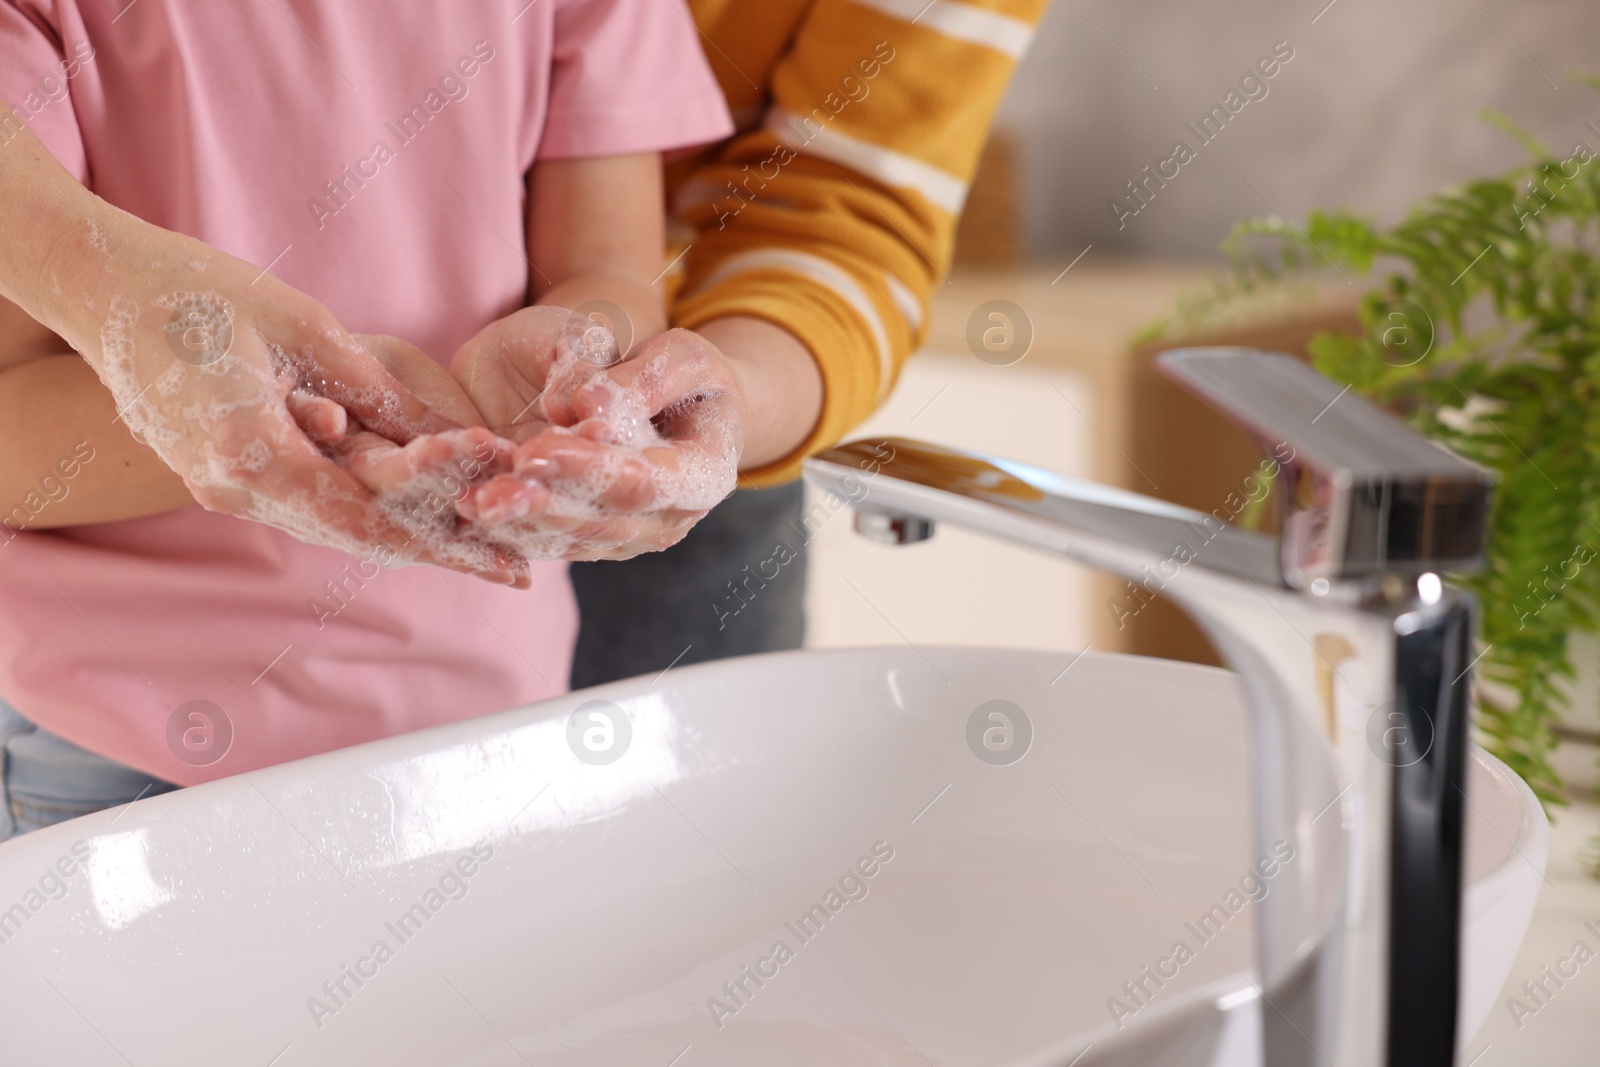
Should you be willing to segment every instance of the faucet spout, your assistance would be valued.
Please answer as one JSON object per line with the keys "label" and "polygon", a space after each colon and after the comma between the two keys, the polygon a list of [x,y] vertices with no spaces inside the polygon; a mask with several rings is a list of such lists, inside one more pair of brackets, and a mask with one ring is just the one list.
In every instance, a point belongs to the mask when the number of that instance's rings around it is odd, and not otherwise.
{"label": "faucet spout", "polygon": [[1292,493],[1283,539],[1243,530],[1198,511],[1004,459],[898,439],[849,443],[806,461],[806,478],[855,502],[859,520],[867,529],[928,531],[942,521],[1074,559],[1125,578],[1138,596],[1167,595],[1194,617],[1241,679],[1251,731],[1256,838],[1262,852],[1281,840],[1317,862],[1285,866],[1283,884],[1256,910],[1263,1061],[1275,1067],[1447,1067],[1454,1062],[1465,767],[1474,604],[1468,595],[1443,587],[1437,572],[1468,570],[1480,561],[1491,480],[1487,473],[1432,444],[1290,357],[1229,348],[1167,354],[1163,367],[1241,421],[1271,450]]}

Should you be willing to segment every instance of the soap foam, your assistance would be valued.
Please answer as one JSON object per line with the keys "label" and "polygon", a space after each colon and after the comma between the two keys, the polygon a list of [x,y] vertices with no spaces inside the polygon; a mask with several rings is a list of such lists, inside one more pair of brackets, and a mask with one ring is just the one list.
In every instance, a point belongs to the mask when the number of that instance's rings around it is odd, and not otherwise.
{"label": "soap foam", "polygon": [[265,471],[274,455],[268,443],[257,436],[240,452],[235,465],[237,469],[258,473]]}
{"label": "soap foam", "polygon": [[181,436],[155,415],[152,404],[144,398],[145,388],[138,370],[134,334],[140,315],[138,305],[123,295],[113,296],[109,314],[102,328],[100,378],[112,394],[122,418],[135,439],[154,449],[170,465],[176,469],[174,451]]}
{"label": "soap foam", "polygon": [[91,246],[105,255],[108,259],[112,257],[112,247],[108,236],[97,224],[91,221],[89,225],[88,240]]}
{"label": "soap foam", "polygon": [[[739,445],[732,421],[692,397],[653,419],[649,398],[670,368],[669,350],[655,353],[631,386],[621,386],[608,371],[617,364],[617,344],[606,329],[577,315],[564,333],[538,404],[553,434],[573,434],[552,417],[568,411],[574,391],[599,378],[610,398],[583,432],[612,446],[580,474],[548,479],[549,505],[534,521],[472,522],[461,519],[455,506],[470,488],[505,470],[507,464],[481,461],[474,468],[459,461],[473,451],[462,430],[436,435],[453,442],[458,459],[442,467],[421,464],[409,453],[410,474],[376,499],[354,529],[344,528],[351,490],[326,471],[318,471],[315,491],[290,500],[271,499],[248,489],[250,477],[269,469],[275,455],[270,436],[242,435],[252,423],[294,425],[285,398],[301,388],[351,410],[351,430],[367,429],[396,441],[423,437],[429,429],[406,416],[401,394],[390,386],[350,386],[327,373],[309,343],[296,350],[267,343],[268,366],[237,359],[185,362],[156,339],[139,344],[157,325],[142,328],[139,305],[121,296],[115,298],[102,331],[101,374],[135,437],[150,445],[197,492],[228,501],[228,509],[309,542],[368,557],[375,542],[396,547],[386,565],[403,567],[419,559],[473,572],[502,570],[506,559],[601,558],[632,549],[667,547],[734,489]],[[174,293],[155,301],[186,329],[199,325],[217,339],[232,328],[233,308],[213,293]],[[652,497],[642,513],[604,503],[604,497],[630,469],[646,470]],[[688,423],[704,448],[675,451],[681,469],[669,470],[650,462],[650,452],[674,446],[658,426]],[[647,545],[639,538],[640,523],[655,524],[657,543]],[[327,331],[332,345],[350,343],[335,331]],[[496,447],[507,455],[514,446],[502,440]]]}
{"label": "soap foam", "polygon": [[229,301],[212,292],[177,292],[164,295],[154,301],[155,306],[172,312],[165,326],[169,348],[181,362],[197,367],[212,367],[225,359],[233,343],[234,306]]}
{"label": "soap foam", "polygon": [[[102,330],[98,371],[134,438],[151,447],[202,501],[225,502],[228,511],[279,529],[305,542],[361,556],[370,555],[372,544],[386,542],[398,548],[393,564],[402,565],[418,555],[448,565],[487,572],[505,567],[494,545],[474,533],[458,534],[454,507],[446,507],[426,524],[416,523],[414,504],[423,494],[449,487],[444,477],[419,475],[399,495],[377,500],[353,530],[343,527],[354,483],[344,484],[329,471],[317,471],[314,490],[284,501],[250,490],[250,477],[268,470],[275,457],[270,428],[294,426],[285,398],[291,388],[306,383],[330,384],[308,349],[294,356],[269,345],[270,365],[264,368],[243,359],[222,359],[201,366],[175,358],[165,342],[167,323],[143,322],[140,305],[121,295],[114,297]],[[214,294],[174,293],[153,302],[188,323],[191,313],[211,324],[231,321],[232,308]],[[400,397],[388,389],[346,390],[344,395],[362,397],[400,422]],[[465,482],[456,480],[454,492],[465,492]],[[249,433],[251,426],[262,426],[263,434]]]}
{"label": "soap foam", "polygon": [[[362,411],[361,422],[366,428],[392,440],[407,440],[427,434],[431,429],[421,421],[407,416],[403,399],[395,389],[382,385],[351,386],[330,375],[316,358],[314,348],[309,343],[294,353],[268,341],[267,347],[279,381],[287,384],[288,390],[303,389],[339,403],[354,415]],[[331,345],[345,345],[349,340],[330,329],[323,334]]]}
{"label": "soap foam", "polygon": [[[587,324],[565,335],[540,400],[542,415],[553,424],[544,433],[557,436],[575,433],[556,422],[575,390],[598,380],[611,396],[602,412],[589,421],[603,423],[602,441],[615,447],[589,463],[581,474],[540,479],[551,495],[542,515],[531,521],[519,519],[483,524],[496,541],[531,559],[610,557],[628,546],[639,513],[605,503],[603,498],[635,462],[648,472],[652,497],[645,510],[664,526],[665,542],[647,547],[663,548],[675,542],[706,512],[731,493],[736,484],[739,447],[732,419],[705,409],[702,397],[690,397],[653,419],[649,399],[670,367],[670,350],[653,354],[630,386],[619,385],[593,355],[606,348],[592,336],[599,326]],[[651,464],[649,451],[670,447],[675,443],[661,435],[657,422],[668,424],[687,421],[694,426],[705,450],[677,450],[678,471]],[[549,530],[550,519],[564,529]]]}

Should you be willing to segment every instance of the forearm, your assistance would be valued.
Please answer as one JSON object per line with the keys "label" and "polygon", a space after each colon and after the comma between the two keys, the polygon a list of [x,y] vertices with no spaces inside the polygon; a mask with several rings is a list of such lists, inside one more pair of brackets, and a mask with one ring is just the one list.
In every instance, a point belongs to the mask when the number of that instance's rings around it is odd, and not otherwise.
{"label": "forearm", "polygon": [[727,362],[747,408],[747,438],[740,468],[752,471],[780,460],[798,448],[811,433],[821,413],[824,394],[822,373],[808,348],[790,332],[764,319],[741,316],[710,320],[695,330],[718,348]]}
{"label": "forearm", "polygon": [[624,323],[608,322],[609,327],[619,336],[619,344],[636,343],[665,330],[667,323],[663,299],[658,289],[637,279],[601,271],[590,271],[567,278],[543,290],[538,297],[536,304],[583,311],[601,319],[612,319],[616,314],[609,305],[620,308],[625,319]]}
{"label": "forearm", "polygon": [[635,155],[547,161],[536,165],[529,179],[528,245],[534,269],[531,292],[535,304],[591,311],[596,303],[617,305],[628,319],[627,324],[612,323],[619,333],[626,329],[635,344],[666,329],[661,263],[665,246],[660,160],[653,152]]}
{"label": "forearm", "polygon": [[[0,372],[0,454],[7,458],[0,468],[0,520],[13,529],[34,530],[126,520],[167,511],[194,502],[180,478],[151,450],[135,441],[117,414],[114,400],[87,364],[71,352],[34,359]],[[11,535],[0,531],[0,542]]]}
{"label": "forearm", "polygon": [[100,358],[96,321],[104,317],[120,273],[134,274],[129,264],[112,262],[129,226],[146,225],[105,203],[72,177],[25,128],[0,147],[0,233],[0,294],[9,302],[0,307],[0,457],[0,505],[5,523],[13,529],[42,529],[121,520],[158,513],[194,502],[180,478],[150,449],[136,442],[118,415],[116,403],[90,363]]}
{"label": "forearm", "polygon": [[35,321],[86,349],[96,348],[78,340],[91,325],[92,308],[104,309],[103,291],[115,270],[110,260],[122,243],[112,231],[123,231],[131,224],[146,225],[95,196],[57,162],[31,132],[24,128],[0,148],[0,229],[7,237],[0,245],[0,296],[23,308]]}
{"label": "forearm", "polygon": [[[9,302],[0,306],[0,457],[0,520],[13,529],[40,529],[123,520],[162,512],[194,502],[180,478],[151,450],[135,441],[118,415],[116,403],[87,360],[99,358],[94,317],[104,317],[114,279],[115,231],[137,221],[95,197],[56,161],[25,128],[0,147],[0,233],[0,294]],[[82,357],[68,348],[70,343],[84,350]]]}
{"label": "forearm", "polygon": [[[514,552],[477,541],[447,521],[433,527],[438,537],[407,537],[387,517],[373,490],[346,475],[317,445],[355,425],[400,446],[454,426],[400,384],[320,303],[259,269],[190,237],[154,226],[96,197],[59,166],[25,129],[0,140],[0,372],[0,508],[19,496],[25,511],[11,514],[22,529],[106,522],[157,513],[195,501],[214,511],[263,522],[310,542],[354,552],[386,544],[404,559],[440,564],[505,583],[516,583],[525,561]],[[324,434],[318,442],[306,436],[312,423]],[[56,481],[71,470],[70,488]]]}

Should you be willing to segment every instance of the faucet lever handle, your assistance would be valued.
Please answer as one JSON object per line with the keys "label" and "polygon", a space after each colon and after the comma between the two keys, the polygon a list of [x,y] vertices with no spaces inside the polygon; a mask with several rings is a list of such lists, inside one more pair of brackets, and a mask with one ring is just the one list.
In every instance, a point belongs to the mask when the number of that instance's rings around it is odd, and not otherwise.
{"label": "faucet lever handle", "polygon": [[1410,578],[1428,571],[1470,571],[1482,566],[1493,474],[1418,434],[1392,416],[1292,356],[1239,348],[1197,348],[1166,352],[1158,358],[1158,367],[1168,376],[1217,407],[1282,460],[1287,450],[1288,502],[1281,553],[1285,582],[1301,588],[1316,580],[1363,579],[1392,574]]}

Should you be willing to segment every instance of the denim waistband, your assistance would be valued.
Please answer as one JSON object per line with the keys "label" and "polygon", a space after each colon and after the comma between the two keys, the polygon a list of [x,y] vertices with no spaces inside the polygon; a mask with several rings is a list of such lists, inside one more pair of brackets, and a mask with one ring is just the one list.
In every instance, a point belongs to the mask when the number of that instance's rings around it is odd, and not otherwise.
{"label": "denim waistband", "polygon": [[89,751],[34,724],[4,700],[0,698],[0,745],[4,754],[2,772],[5,791],[12,800],[76,807],[89,810],[126,802],[141,793],[166,792],[170,785],[140,770]]}

